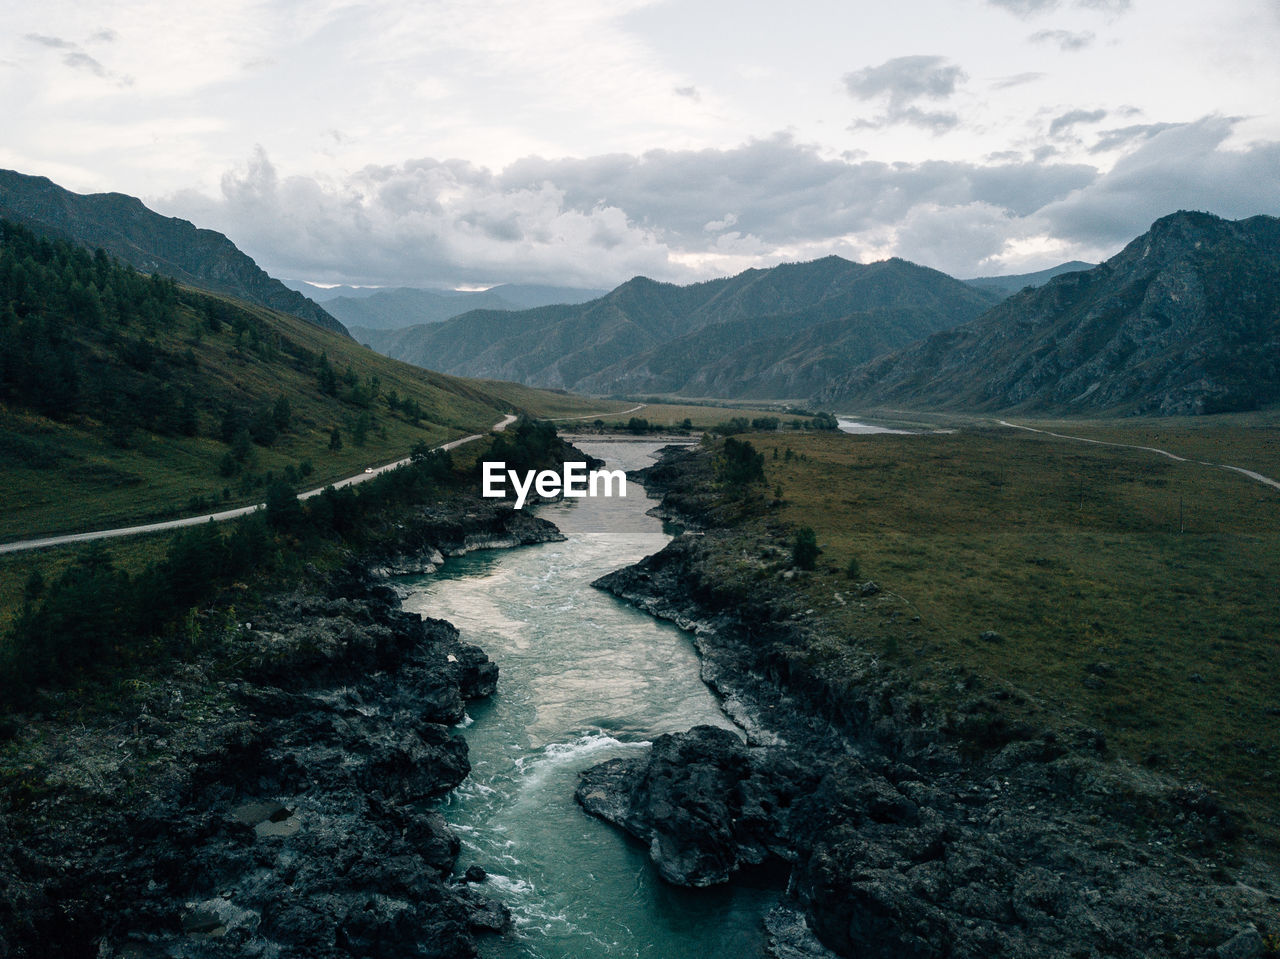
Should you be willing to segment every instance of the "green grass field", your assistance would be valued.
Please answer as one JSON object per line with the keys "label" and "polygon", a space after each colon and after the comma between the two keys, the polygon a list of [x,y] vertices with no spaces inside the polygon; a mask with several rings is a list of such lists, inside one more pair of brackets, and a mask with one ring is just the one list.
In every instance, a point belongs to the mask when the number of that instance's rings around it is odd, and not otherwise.
{"label": "green grass field", "polygon": [[[1219,464],[1224,463],[1252,470],[1274,478],[1280,478],[1280,412],[1185,418],[1135,418],[1122,421],[1064,420],[1024,421],[1027,425],[1067,435],[1085,437],[1102,441],[1158,448],[1188,459]],[[1010,422],[1022,424],[1023,420],[1011,417]]]}
{"label": "green grass field", "polygon": [[677,402],[655,402],[640,404],[636,402],[601,400],[596,403],[618,405],[619,411],[581,419],[567,420],[558,424],[562,431],[571,431],[577,426],[585,426],[600,418],[609,428],[619,423],[625,425],[633,417],[647,420],[650,424],[665,428],[680,428],[685,420],[690,420],[692,430],[709,430],[736,417],[776,417],[784,424],[796,420],[808,421],[811,417],[782,413],[778,409],[765,406],[730,406]]}
{"label": "green grass field", "polygon": [[[910,670],[920,691],[949,703],[958,669],[1018,690],[1009,707],[1040,723],[1066,721],[1099,728],[1120,756],[1208,784],[1247,806],[1259,827],[1280,837],[1280,656],[1280,493],[1234,473],[1134,450],[1090,445],[1007,429],[970,427],[951,434],[912,435],[752,434],[751,441],[764,452],[768,487],[783,487],[782,519],[817,530],[822,552],[818,572],[801,587],[827,632],[846,639],[815,653],[833,674],[855,674],[874,658]],[[1222,430],[1186,428],[1172,439],[1192,438],[1209,460],[1267,468],[1265,452],[1277,438],[1274,425]],[[1150,424],[1091,425],[1098,437],[1143,446]],[[863,609],[854,586],[873,579],[887,592]],[[1235,448],[1239,430],[1255,430],[1248,445]],[[855,558],[859,568],[854,579],[845,570]]]}

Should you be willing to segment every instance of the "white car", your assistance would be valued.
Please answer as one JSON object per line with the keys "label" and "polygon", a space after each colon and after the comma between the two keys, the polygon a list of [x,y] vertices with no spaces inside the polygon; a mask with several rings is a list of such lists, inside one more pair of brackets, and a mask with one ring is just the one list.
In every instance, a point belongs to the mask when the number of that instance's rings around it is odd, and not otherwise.
{"label": "white car", "polygon": [[363,471],[367,474],[371,474],[375,471],[372,467],[368,467]]}

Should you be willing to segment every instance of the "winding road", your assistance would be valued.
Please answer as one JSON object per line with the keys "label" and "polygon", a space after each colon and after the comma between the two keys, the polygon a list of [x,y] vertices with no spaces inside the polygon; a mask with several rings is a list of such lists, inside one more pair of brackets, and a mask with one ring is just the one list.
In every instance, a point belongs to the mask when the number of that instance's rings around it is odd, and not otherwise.
{"label": "winding road", "polygon": [[1275,488],[1280,490],[1280,482],[1257,472],[1236,466],[1189,459],[1159,448],[1099,440],[1090,438],[1057,433],[1012,423],[1004,420],[998,420],[999,425],[1007,427],[1074,441],[1099,445],[1144,451],[1157,454],[1178,462],[1194,462],[1207,467],[1233,471],[1262,484]]}
{"label": "winding road", "polygon": [[556,417],[549,419],[554,422],[582,420],[599,418],[607,415],[612,416],[618,416],[630,414],[644,408],[647,404],[641,403],[632,408],[614,413],[594,413],[578,416]]}
{"label": "winding road", "polygon": [[[0,544],[0,555],[60,545],[157,532],[202,524],[210,521],[219,522],[244,516],[263,508],[265,504],[260,503],[209,514],[106,530],[77,533]],[[999,420],[1001,426],[1080,442],[1139,450],[1154,453],[1179,462],[1192,462],[1186,458],[1159,448],[1111,442],[1053,432]],[[299,499],[306,499],[321,494],[329,485],[338,488],[359,484],[385,472],[410,463],[412,458],[407,457],[299,494]],[[1241,467],[1197,461],[1204,466],[1232,471],[1280,491],[1280,481]],[[481,439],[483,434],[473,434],[433,447],[438,450],[449,450]],[[516,420],[516,415],[508,414],[491,429],[499,433]],[[560,417],[559,421],[593,418],[601,413],[586,416]],[[643,408],[645,403],[621,412],[631,413]]]}
{"label": "winding road", "polygon": [[[106,530],[69,534],[0,544],[0,554],[4,554],[60,545],[156,532],[202,524],[212,521],[219,522],[244,516],[263,508],[265,504],[260,503],[252,505],[199,516]],[[364,482],[378,475],[411,462],[410,456],[299,494],[298,499],[306,499],[320,494],[329,486],[340,488]],[[473,434],[433,447],[434,450],[448,450],[481,439],[483,434]],[[493,432],[500,432],[517,419],[517,415],[509,414],[491,428]]]}

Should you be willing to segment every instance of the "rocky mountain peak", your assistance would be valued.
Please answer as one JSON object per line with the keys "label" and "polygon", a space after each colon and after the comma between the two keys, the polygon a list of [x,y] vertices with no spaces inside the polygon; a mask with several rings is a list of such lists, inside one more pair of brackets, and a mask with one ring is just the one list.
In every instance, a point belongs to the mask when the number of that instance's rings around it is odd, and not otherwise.
{"label": "rocky mountain peak", "polygon": [[1193,414],[1253,409],[1280,398],[1280,220],[1265,215],[1232,222],[1204,212],[1181,211],[1162,218],[1108,261],[1090,270],[1060,275],[1039,288],[1021,291],[969,324],[947,331],[853,370],[819,395],[819,403],[858,405],[888,403],[926,407],[1100,413]]}

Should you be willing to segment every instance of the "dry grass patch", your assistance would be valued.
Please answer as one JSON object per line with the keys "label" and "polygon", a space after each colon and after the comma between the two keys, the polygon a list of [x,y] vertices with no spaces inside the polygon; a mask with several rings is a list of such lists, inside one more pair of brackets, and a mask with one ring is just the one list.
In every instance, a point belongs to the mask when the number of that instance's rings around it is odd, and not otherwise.
{"label": "dry grass patch", "polygon": [[[874,635],[875,650],[924,677],[954,676],[957,667],[1025,692],[1027,713],[1042,721],[1058,718],[1102,729],[1120,755],[1207,783],[1250,805],[1255,820],[1279,836],[1280,700],[1280,493],[1228,472],[1130,450],[1095,446],[1013,431],[969,429],[950,435],[884,436],[757,434],[750,438],[765,453],[768,485],[784,489],[783,519],[816,529],[823,552],[819,573],[805,587],[811,606],[854,650]],[[862,580],[873,579],[897,597],[877,620],[848,598],[852,584],[844,570],[856,557]],[[1215,440],[1204,437],[1229,457],[1229,435]]]}

